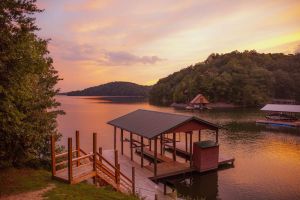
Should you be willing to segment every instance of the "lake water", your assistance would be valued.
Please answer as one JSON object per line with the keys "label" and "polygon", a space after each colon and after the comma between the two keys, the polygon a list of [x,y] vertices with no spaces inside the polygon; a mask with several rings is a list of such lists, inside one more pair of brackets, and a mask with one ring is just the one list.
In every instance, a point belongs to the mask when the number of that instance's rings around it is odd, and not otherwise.
{"label": "lake water", "polygon": [[[61,144],[66,145],[67,137],[74,137],[75,130],[79,130],[81,135],[81,144],[82,148],[92,152],[92,132],[98,132],[98,145],[106,149],[113,149],[113,128],[105,123],[117,117],[138,109],[144,109],[176,113],[183,113],[187,115],[194,115],[214,123],[225,124],[230,124],[229,128],[221,130],[219,135],[220,150],[221,154],[231,155],[235,157],[235,167],[202,175],[195,175],[190,178],[187,178],[176,183],[176,187],[179,195],[187,197],[191,199],[253,199],[300,199],[300,129],[272,128],[267,128],[255,125],[254,121],[258,118],[263,117],[263,114],[256,110],[251,109],[217,110],[213,110],[202,112],[179,111],[172,108],[152,106],[145,102],[128,98],[115,101],[110,98],[88,97],[76,97],[58,96],[57,98],[62,104],[62,108],[67,114],[58,118],[59,131],[63,134]],[[205,134],[204,138],[213,137],[209,134]],[[134,157],[138,162],[138,156]],[[125,146],[124,150],[129,150]],[[125,154],[129,155],[129,153],[125,151]]]}

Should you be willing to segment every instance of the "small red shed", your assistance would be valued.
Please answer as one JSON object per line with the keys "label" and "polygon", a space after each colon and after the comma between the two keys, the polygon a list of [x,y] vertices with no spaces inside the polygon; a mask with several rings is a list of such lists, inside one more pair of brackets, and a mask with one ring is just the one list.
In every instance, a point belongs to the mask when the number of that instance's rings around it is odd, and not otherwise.
{"label": "small red shed", "polygon": [[193,161],[194,165],[199,172],[203,172],[216,169],[218,168],[219,152],[219,144],[214,141],[209,140],[205,141],[195,142],[193,145]]}

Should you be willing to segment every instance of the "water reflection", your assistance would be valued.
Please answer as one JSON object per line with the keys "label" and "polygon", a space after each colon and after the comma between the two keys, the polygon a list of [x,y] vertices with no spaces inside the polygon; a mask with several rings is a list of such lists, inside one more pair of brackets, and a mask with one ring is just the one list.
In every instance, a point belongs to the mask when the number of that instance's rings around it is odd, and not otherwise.
{"label": "water reflection", "polygon": [[183,198],[196,200],[200,199],[213,200],[217,199],[218,195],[218,173],[216,172],[212,172],[202,175],[195,173],[191,174],[190,176],[183,180],[172,180],[174,181],[174,185],[179,195],[179,197],[183,197]]}

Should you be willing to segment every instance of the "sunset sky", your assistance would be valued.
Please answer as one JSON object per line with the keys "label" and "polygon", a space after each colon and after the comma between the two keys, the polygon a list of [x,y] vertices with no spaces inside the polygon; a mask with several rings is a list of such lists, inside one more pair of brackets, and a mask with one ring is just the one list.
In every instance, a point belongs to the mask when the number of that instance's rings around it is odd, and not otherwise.
{"label": "sunset sky", "polygon": [[54,65],[63,80],[58,84],[62,91],[76,90],[112,81],[128,81],[146,85],[154,84],[157,80],[192,64],[203,61],[210,53],[225,53],[237,50],[241,51],[254,49],[260,52],[273,52],[294,53],[300,51],[300,0],[264,1],[260,0],[242,1],[217,1],[205,0],[199,1],[179,0],[141,1],[77,0],[42,0],[37,2],[40,8],[45,9],[43,13],[36,15],[37,23],[41,30],[38,34],[44,38],[51,38],[49,49],[54,60]]}

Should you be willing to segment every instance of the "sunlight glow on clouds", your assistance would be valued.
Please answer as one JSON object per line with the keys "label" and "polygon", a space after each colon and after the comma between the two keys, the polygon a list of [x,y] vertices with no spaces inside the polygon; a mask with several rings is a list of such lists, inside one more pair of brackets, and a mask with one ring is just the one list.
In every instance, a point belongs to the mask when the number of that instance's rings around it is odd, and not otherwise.
{"label": "sunlight glow on clouds", "polygon": [[159,79],[182,68],[204,60],[210,53],[224,53],[236,50],[248,50],[255,49],[260,52],[276,52],[293,53],[299,49],[300,39],[300,1],[292,0],[239,1],[235,0],[221,1],[211,1],[207,0],[199,1],[166,0],[162,1],[125,1],[103,0],[64,0],[56,1],[45,0],[37,2],[39,6],[46,10],[42,13],[37,15],[37,23],[41,27],[40,36],[52,39],[49,47],[55,66],[64,80],[59,85],[63,91],[73,90],[117,80],[135,82],[141,84],[153,84]]}

